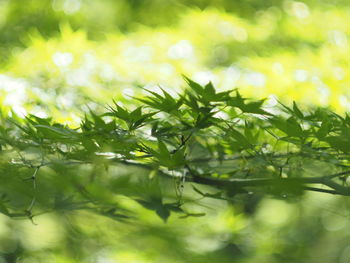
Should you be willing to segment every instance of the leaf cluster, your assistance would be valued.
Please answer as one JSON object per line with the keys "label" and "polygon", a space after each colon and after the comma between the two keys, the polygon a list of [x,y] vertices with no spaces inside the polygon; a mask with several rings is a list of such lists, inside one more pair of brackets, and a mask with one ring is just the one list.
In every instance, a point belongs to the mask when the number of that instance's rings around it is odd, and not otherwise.
{"label": "leaf cluster", "polygon": [[[186,203],[199,197],[232,200],[235,196],[255,192],[259,194],[270,194],[277,197],[300,196],[306,190],[343,195],[350,195],[346,182],[350,157],[350,119],[349,115],[341,116],[325,108],[302,109],[295,101],[291,107],[281,103],[275,109],[264,106],[265,99],[255,100],[245,98],[236,90],[218,92],[211,82],[203,86],[185,77],[188,87],[175,97],[161,87],[159,93],[150,90],[148,96],[135,99],[133,111],[116,103],[107,107],[107,111],[98,113],[91,111],[85,115],[78,127],[70,127],[50,119],[29,115],[24,119],[2,116],[0,132],[1,179],[7,182],[0,186],[0,212],[9,216],[28,217],[46,211],[89,209],[117,220],[129,220],[134,218],[133,212],[118,201],[120,196],[126,197],[143,207],[153,211],[166,222],[171,213],[180,213],[184,217],[200,215],[204,213],[189,211]],[[211,186],[212,193],[200,188]],[[151,184],[147,191],[143,188],[144,184]],[[192,184],[192,188],[183,189],[186,184]],[[175,192],[171,183],[175,182]]]}

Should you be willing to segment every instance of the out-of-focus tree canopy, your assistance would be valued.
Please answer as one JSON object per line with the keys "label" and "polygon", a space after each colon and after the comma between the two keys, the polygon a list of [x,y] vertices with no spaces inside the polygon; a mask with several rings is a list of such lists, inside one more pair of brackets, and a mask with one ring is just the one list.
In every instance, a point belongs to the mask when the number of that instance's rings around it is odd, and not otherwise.
{"label": "out-of-focus tree canopy", "polygon": [[[140,162],[137,155],[163,153],[151,161],[170,164],[164,157],[187,139],[171,129],[177,128],[190,134],[192,128],[185,125],[216,120],[236,121],[237,131],[227,132],[228,126],[220,122],[221,129],[208,129],[191,142],[192,154],[199,158],[215,157],[218,161],[194,165],[192,174],[224,179],[241,179],[245,176],[316,177],[338,173],[347,169],[348,121],[346,114],[350,105],[349,86],[350,82],[349,63],[350,2],[344,0],[270,1],[194,0],[0,0],[0,64],[1,141],[0,244],[0,262],[269,262],[348,262],[350,257],[349,212],[350,200],[343,191],[348,182],[346,173],[336,176],[337,190],[329,182],[321,187],[326,193],[315,192],[311,185],[306,193],[300,188],[261,191],[241,188],[235,196],[228,189],[187,181],[182,191],[182,181],[165,179],[157,174],[154,163]],[[143,139],[149,142],[135,154],[137,133],[127,123],[124,116],[119,123],[109,124],[115,116],[102,116],[110,104],[115,109],[112,99],[123,109],[133,111],[143,104],[142,112],[150,111],[143,100],[153,92],[162,94],[159,86],[173,98],[184,92],[185,83],[183,74],[204,86],[211,80],[218,92],[231,92],[238,87],[241,96],[256,99],[266,99],[263,105],[278,117],[272,121],[259,117],[259,112],[249,112],[249,117],[224,107],[214,116],[199,96],[187,100],[190,108],[199,103],[198,114],[188,109],[182,123],[173,116],[168,122],[166,113],[149,117],[155,141],[141,126]],[[108,162],[122,157],[143,164],[137,168],[126,163],[108,166]],[[220,158],[242,154],[244,158],[237,162],[227,162],[217,169]],[[120,141],[109,141],[104,132],[112,130]],[[184,212],[173,201],[180,195],[185,202]],[[266,158],[272,151],[284,155],[273,160]],[[177,106],[167,102],[162,110]],[[43,160],[51,162],[37,170]],[[80,155],[85,164],[75,163]],[[259,143],[243,142],[259,138]],[[224,143],[215,144],[218,135]],[[247,110],[244,100],[239,109]],[[252,106],[255,110],[261,106],[258,102]],[[151,165],[154,169],[145,169],[144,164]],[[315,110],[318,105],[329,109]],[[270,134],[269,124],[276,129]],[[170,176],[176,176],[176,168]],[[180,171],[192,172],[187,168]]]}
{"label": "out-of-focus tree canopy", "polygon": [[[294,1],[249,2],[225,1],[219,2],[195,1],[190,3],[179,1],[89,1],[67,0],[63,1],[29,1],[24,7],[20,1],[2,1],[1,46],[3,53],[3,81],[22,82],[21,86],[36,87],[27,92],[35,96],[34,100],[46,97],[37,94],[42,90],[50,90],[45,94],[68,94],[57,89],[69,89],[70,93],[80,92],[78,100],[86,94],[104,102],[110,97],[122,92],[127,94],[131,92],[129,88],[135,84],[142,86],[162,85],[174,89],[179,89],[182,83],[181,74],[185,74],[203,84],[211,79],[219,88],[226,89],[239,86],[244,94],[262,97],[267,96],[287,99],[292,98],[306,104],[330,105],[339,112],[348,109],[347,88],[349,78],[346,72],[349,49],[347,35],[349,30],[347,2],[321,1],[298,2]],[[60,112],[65,109],[60,100],[56,102]],[[70,110],[69,100],[63,100]],[[62,97],[55,95],[53,101]],[[98,85],[99,92],[94,91]]]}

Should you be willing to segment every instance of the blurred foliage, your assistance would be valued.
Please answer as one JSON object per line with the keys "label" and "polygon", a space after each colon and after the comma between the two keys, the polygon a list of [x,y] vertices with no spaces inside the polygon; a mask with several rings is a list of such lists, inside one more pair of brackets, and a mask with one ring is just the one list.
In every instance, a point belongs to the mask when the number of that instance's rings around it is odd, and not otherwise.
{"label": "blurred foliage", "polygon": [[[20,240],[10,248],[17,257],[39,259],[41,250],[45,259],[47,252],[47,242],[64,243],[69,247],[56,245],[57,253],[50,253],[54,261],[66,254],[68,258],[89,262],[88,258],[107,253],[109,258],[117,260],[121,254],[115,252],[123,248],[136,260],[159,262],[186,262],[190,256],[192,262],[210,262],[218,258],[223,262],[254,260],[261,253],[267,253],[268,260],[303,258],[303,254],[290,256],[286,254],[284,245],[274,244],[274,239],[253,241],[245,240],[245,231],[265,231],[269,224],[274,228],[288,228],[298,208],[304,206],[304,190],[331,195],[350,196],[350,188],[344,183],[348,181],[350,142],[346,135],[350,128],[350,119],[348,115],[344,117],[322,108],[303,113],[294,101],[293,106],[266,107],[263,100],[252,100],[245,98],[237,91],[218,92],[210,81],[205,87],[185,77],[189,87],[177,96],[172,96],[162,88],[157,92],[149,91],[150,95],[135,99],[136,108],[131,110],[113,102],[102,115],[91,111],[86,114],[79,127],[73,128],[46,118],[29,115],[22,119],[12,113],[12,117],[3,116],[0,133],[1,155],[1,176],[3,183],[0,188],[1,198],[0,213],[14,219],[29,219],[33,225],[39,224],[53,233],[42,239],[40,232],[35,234],[38,241],[29,235],[17,236]],[[111,225],[114,220],[113,226],[123,230],[109,233],[103,226]],[[126,247],[114,244],[121,238],[127,238]],[[331,220],[325,228],[340,229]],[[135,242],[146,254],[135,252]],[[163,251],[165,244],[170,245],[165,252],[159,253],[158,242]],[[269,202],[263,210],[257,209],[263,202]],[[145,248],[143,242],[152,244],[153,249]],[[200,222],[206,226],[206,230],[195,225]],[[281,201],[263,199],[267,195]],[[249,223],[256,218],[259,227]],[[94,238],[91,243],[85,243],[87,238]],[[346,225],[344,217],[339,223]],[[136,240],[130,244],[130,237]],[[27,244],[25,238],[32,240]],[[6,243],[13,242],[11,238]]]}
{"label": "blurred foliage", "polygon": [[[267,98],[264,105],[268,108],[276,106],[279,100],[293,106],[293,100],[298,102],[297,110],[291,106],[284,114],[296,114],[296,120],[285,122],[277,119],[273,125],[279,128],[278,136],[293,136],[291,126],[317,131],[318,139],[340,151],[347,151],[348,129],[338,129],[342,114],[349,109],[349,30],[350,2],[345,0],[266,1],[188,0],[27,0],[0,0],[0,95],[3,130],[8,124],[3,121],[11,117],[21,127],[25,115],[37,120],[53,117],[49,124],[56,123],[52,133],[70,128],[67,134],[75,134],[86,113],[92,123],[99,122],[91,116],[100,116],[113,97],[122,108],[135,109],[136,105],[148,102],[149,90],[161,94],[158,84],[173,97],[183,91],[183,73],[203,86],[211,80],[219,93],[238,88],[243,95],[258,99]],[[201,199],[188,206],[190,216],[170,216],[165,225],[159,217],[166,216],[167,212],[154,205],[111,194],[116,189],[127,195],[138,189],[144,193],[149,172],[127,166],[106,169],[104,165],[83,165],[68,168],[56,163],[51,167],[40,168],[36,208],[49,209],[55,208],[56,212],[34,217],[35,226],[28,220],[17,221],[2,215],[0,229],[0,262],[49,262],[319,262],[347,262],[350,257],[349,236],[346,230],[349,225],[348,198],[315,193],[286,198],[280,193],[238,195],[231,201],[204,197],[202,195],[218,197],[219,192],[209,187],[193,188],[185,186],[185,197]],[[29,206],[33,197],[33,185],[30,179],[35,169],[9,163],[7,149],[3,146],[2,165],[3,188],[18,197],[12,205],[23,213],[23,206]],[[335,111],[328,121],[316,122],[312,126],[305,120],[300,121],[300,113],[308,115],[314,105],[326,106]],[[329,165],[313,162],[306,165],[304,175],[331,173],[336,164],[332,159]],[[25,157],[40,163],[41,157],[36,145],[25,149]],[[88,191],[108,204],[97,211],[93,203],[86,203]],[[174,198],[174,185],[164,180],[162,184],[165,193]],[[296,158],[288,170],[296,174],[304,158]],[[1,195],[0,212],[4,213],[9,196]],[[126,211],[133,211],[132,223],[122,222]],[[248,168],[252,170],[265,167],[256,159]],[[160,110],[169,110],[177,105],[165,101]],[[124,129],[138,128],[138,124],[124,123]],[[111,208],[109,202],[118,203],[121,213]],[[252,136],[242,131],[230,143],[235,148],[235,140],[242,135]],[[11,138],[18,138],[20,130],[10,132]],[[84,147],[97,147],[86,140]],[[194,149],[200,153],[203,149],[199,143]],[[133,144],[124,143],[125,151]],[[58,141],[52,143],[52,147],[58,147]],[[13,155],[14,161],[18,160],[18,154]],[[134,95],[144,101],[135,101]],[[72,195],[62,195],[63,190]],[[293,137],[288,143],[296,143]],[[60,139],[66,140],[64,132]]]}
{"label": "blurred foliage", "polygon": [[[197,2],[161,1],[89,1],[67,0],[63,1],[29,1],[29,6],[20,8],[22,2],[12,1],[3,1],[3,23],[1,37],[12,36],[12,40],[1,40],[3,51],[8,57],[4,62],[1,78],[6,93],[10,90],[14,93],[9,100],[16,96],[9,104],[16,104],[19,112],[23,104],[33,112],[40,112],[65,114],[64,119],[77,119],[72,110],[71,104],[80,105],[93,96],[95,102],[108,102],[108,98],[123,94],[127,97],[142,90],[133,90],[134,84],[141,87],[161,85],[172,90],[181,89],[181,74],[185,74],[202,84],[210,80],[220,89],[227,90],[239,86],[243,94],[258,97],[269,96],[273,102],[277,97],[286,100],[291,98],[305,104],[329,105],[339,112],[347,110],[349,98],[348,90],[349,78],[347,73],[349,48],[347,35],[349,30],[347,2],[321,1],[300,2],[286,1],[257,3],[253,1],[235,2],[199,2],[199,7],[191,9]],[[127,27],[112,19],[121,19],[125,14]],[[51,102],[37,105],[36,101]],[[27,22],[26,17],[31,18],[33,23]],[[169,17],[177,21],[170,24]],[[151,22],[156,18],[163,22]],[[22,25],[17,31],[17,23]],[[166,4],[167,12],[163,10]]]}

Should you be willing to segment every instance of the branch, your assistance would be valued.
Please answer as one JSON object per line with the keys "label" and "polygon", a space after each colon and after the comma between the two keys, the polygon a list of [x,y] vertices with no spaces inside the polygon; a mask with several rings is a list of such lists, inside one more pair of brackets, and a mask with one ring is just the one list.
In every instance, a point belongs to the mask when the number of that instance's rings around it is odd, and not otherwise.
{"label": "branch", "polygon": [[304,186],[306,187],[302,188],[305,190],[318,192],[337,195],[342,195],[342,194],[337,192],[337,191],[334,190],[324,189],[313,187]]}
{"label": "branch", "polygon": [[[315,177],[271,178],[234,179],[223,179],[201,176],[187,165],[184,167],[186,167],[189,173],[186,177],[186,182],[189,182],[221,188],[228,189],[233,189],[249,187],[272,186],[284,187],[291,186],[306,190],[346,196],[350,196],[350,188],[341,185],[333,181],[332,179],[343,175],[350,174],[350,170],[330,175]],[[112,159],[113,163],[139,168],[150,171],[154,170],[156,168],[149,165],[128,160],[120,160]],[[161,169],[158,169],[158,173],[162,176],[169,178],[173,178],[173,175]],[[331,189],[323,189],[307,186],[311,184],[316,184],[329,187]],[[68,162],[63,164],[84,164],[84,162]],[[53,163],[46,163],[47,166]],[[90,161],[85,163],[91,163]]]}

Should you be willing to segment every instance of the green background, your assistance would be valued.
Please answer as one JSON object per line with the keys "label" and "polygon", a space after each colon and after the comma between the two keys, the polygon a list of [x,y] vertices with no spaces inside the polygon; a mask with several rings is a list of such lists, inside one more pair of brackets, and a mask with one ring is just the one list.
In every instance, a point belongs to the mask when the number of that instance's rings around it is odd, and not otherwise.
{"label": "green background", "polygon": [[[289,103],[296,99],[305,109],[314,105],[327,106],[342,114],[350,109],[350,75],[348,71],[350,60],[349,34],[350,30],[350,2],[345,0],[269,1],[197,0],[191,1],[155,0],[0,0],[0,98],[3,114],[11,114],[11,110],[20,116],[30,113],[41,117],[52,116],[57,121],[75,126],[89,108],[98,111],[113,98],[128,106],[134,104],[132,96],[143,96],[145,88],[153,90],[159,85],[170,92],[179,92],[185,85],[181,73],[203,84],[211,80],[219,90],[239,89],[244,95],[268,99],[267,103],[272,106],[279,100]],[[267,262],[335,262],[344,263],[350,261],[349,202],[348,197],[337,197],[323,194],[309,193],[300,198],[287,200],[282,196],[243,196],[232,202],[204,199],[193,205],[194,212],[207,214],[203,217],[180,218],[173,214],[165,224],[154,212],[144,209],[138,202],[113,196],[137,213],[137,219],[126,223],[85,210],[79,210],[79,205],[63,208],[35,217],[34,224],[29,220],[15,220],[0,215],[0,262],[44,262],[153,262]],[[126,171],[105,171],[101,166],[101,183],[91,190],[104,196],[103,176],[124,175]],[[94,172],[90,166],[80,171],[65,170],[65,175],[74,177],[78,173],[88,176]],[[14,191],[29,191],[29,185],[20,184]],[[184,188],[187,195],[197,196],[191,188]],[[316,174],[323,167],[311,167]],[[137,182],[135,186],[141,189],[142,182]],[[51,171],[45,171],[44,176],[50,176]]]}

